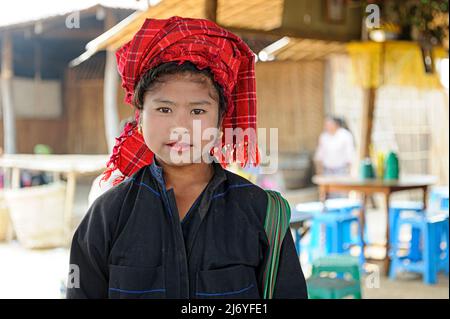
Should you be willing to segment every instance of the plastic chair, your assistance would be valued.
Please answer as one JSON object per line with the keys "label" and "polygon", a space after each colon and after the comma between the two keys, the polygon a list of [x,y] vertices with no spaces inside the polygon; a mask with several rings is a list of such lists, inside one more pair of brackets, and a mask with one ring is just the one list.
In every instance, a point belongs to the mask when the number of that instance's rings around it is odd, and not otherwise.
{"label": "plastic chair", "polygon": [[[325,255],[335,253],[348,253],[352,245],[361,245],[362,242],[359,230],[356,236],[351,237],[351,224],[357,224],[359,228],[359,218],[352,213],[356,209],[361,209],[361,205],[359,202],[347,199],[338,198],[325,201],[325,212],[323,202],[314,202],[304,203],[296,205],[295,210],[295,214],[309,214],[312,221],[311,234],[311,239],[307,247],[308,251],[308,259],[311,263],[316,254]],[[321,236],[323,226],[325,229],[325,248],[323,253],[321,245]],[[297,252],[300,253],[300,239],[296,236]],[[361,254],[361,263],[365,262],[363,254]]]}
{"label": "plastic chair", "polygon": [[332,255],[319,258],[312,263],[312,275],[307,281],[307,283],[309,298],[314,299],[339,299],[352,296],[356,299],[362,299],[360,276],[360,268],[358,258],[344,255]]}
{"label": "plastic chair", "polygon": [[[393,234],[397,234],[398,222],[401,214],[419,215],[424,213],[423,208],[423,203],[414,201],[395,201],[390,204],[389,214],[390,240],[390,244],[392,247],[394,238]],[[448,187],[434,187],[430,193],[427,204],[429,212],[434,213],[446,211],[448,212],[449,191]],[[411,229],[411,247],[408,258],[412,260],[418,260],[422,257],[419,249],[420,233],[420,229],[413,227]]]}
{"label": "plastic chair", "polygon": [[[426,284],[437,284],[437,273],[443,270],[447,275],[449,270],[449,218],[448,214],[442,213],[429,214],[423,213],[423,214],[411,217],[404,217],[400,215],[393,239],[393,245],[391,248],[391,256],[392,260],[389,275],[390,279],[395,279],[398,272],[405,271],[420,273],[423,275],[423,279]],[[404,256],[400,256],[400,241],[399,236],[402,225],[407,225],[413,229],[416,229],[419,233],[419,241],[410,241],[410,250],[420,251],[420,254],[413,254],[415,258],[411,258],[411,254]]]}

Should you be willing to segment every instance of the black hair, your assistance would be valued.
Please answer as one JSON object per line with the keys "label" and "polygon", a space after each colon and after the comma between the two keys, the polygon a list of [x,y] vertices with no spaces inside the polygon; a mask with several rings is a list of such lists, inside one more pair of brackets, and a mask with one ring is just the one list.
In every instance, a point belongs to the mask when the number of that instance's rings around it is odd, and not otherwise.
{"label": "black hair", "polygon": [[353,134],[349,128],[346,121],[344,117],[341,117],[333,115],[328,115],[325,117],[329,120],[333,121],[337,126],[346,130],[352,135],[352,138],[355,145],[355,140]]}
{"label": "black hair", "polygon": [[346,122],[344,118],[332,115],[328,115],[327,114],[326,119],[333,121],[338,127],[343,128],[348,130],[348,127]]}
{"label": "black hair", "polygon": [[186,74],[200,74],[204,75],[211,80],[218,96],[219,108],[219,123],[226,111],[226,102],[222,87],[215,81],[212,73],[209,68],[201,69],[203,70],[198,69],[196,65],[189,61],[186,61],[179,65],[177,61],[173,62],[163,63],[147,71],[141,78],[135,87],[133,104],[138,110],[142,111],[144,102],[145,93],[152,89],[156,84],[162,82],[161,77],[165,75]]}

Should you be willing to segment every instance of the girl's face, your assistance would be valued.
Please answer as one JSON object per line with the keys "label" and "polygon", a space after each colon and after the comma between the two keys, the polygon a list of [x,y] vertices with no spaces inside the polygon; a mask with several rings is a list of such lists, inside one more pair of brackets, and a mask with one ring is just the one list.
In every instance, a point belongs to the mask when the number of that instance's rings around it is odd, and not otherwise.
{"label": "girl's face", "polygon": [[[188,74],[165,75],[145,94],[142,113],[142,133],[146,144],[159,160],[171,165],[180,165],[199,162],[204,154],[209,153],[210,149],[207,145],[211,145],[217,138],[217,134],[214,136],[208,135],[209,139],[203,140],[202,136],[206,129],[211,128],[216,131],[218,127],[219,115],[219,98],[211,80],[204,75]],[[197,120],[196,127],[199,133],[194,137],[194,120]],[[198,130],[197,125],[202,129]]]}

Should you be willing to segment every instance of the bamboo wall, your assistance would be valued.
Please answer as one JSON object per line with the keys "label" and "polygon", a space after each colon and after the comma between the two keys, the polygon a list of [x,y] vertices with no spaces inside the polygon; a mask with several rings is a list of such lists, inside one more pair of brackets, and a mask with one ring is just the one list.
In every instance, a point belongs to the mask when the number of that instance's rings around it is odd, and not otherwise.
{"label": "bamboo wall", "polygon": [[[258,126],[268,128],[279,128],[279,152],[296,153],[304,151],[313,152],[316,146],[317,140],[322,128],[322,123],[324,114],[323,101],[324,64],[320,61],[312,62],[276,62],[258,63],[256,68],[258,107]],[[17,119],[17,137],[18,153],[32,153],[34,144],[41,143],[50,145],[56,153],[101,154],[108,152],[104,130],[103,107],[103,84],[101,68],[96,71],[87,66],[83,68],[68,69],[63,84],[63,116],[59,119],[46,120],[28,119]],[[124,93],[119,83],[118,100],[120,119],[124,119],[133,114],[132,108],[123,103]],[[3,130],[0,130],[0,146],[3,142]]]}
{"label": "bamboo wall", "polygon": [[[67,146],[69,153],[86,154],[106,154],[110,152],[107,148],[104,125],[103,100],[103,79],[89,79],[77,80],[75,71],[70,70],[67,75],[67,82],[65,102],[67,113]],[[133,114],[131,107],[123,103],[123,91],[120,87],[118,90],[118,98],[119,118],[123,119]]]}
{"label": "bamboo wall", "polygon": [[[106,143],[103,115],[103,81],[101,78],[93,79],[79,79],[77,75],[78,70],[68,70],[63,86],[63,113],[60,118],[52,119],[28,119],[16,118],[17,140],[17,153],[32,153],[34,145],[39,143],[51,146],[55,154],[71,153],[84,154],[102,154],[109,153]],[[118,93],[119,116],[121,120],[132,114],[132,109],[123,103],[124,94],[119,86]],[[0,146],[3,147],[3,121],[0,121]]]}
{"label": "bamboo wall", "polygon": [[322,130],[324,114],[324,61],[318,61],[292,62],[274,62],[258,63],[256,67],[258,110],[258,126],[268,128],[272,127],[278,128],[279,146],[279,152],[298,153],[304,151],[313,152],[317,146],[318,138]]}
{"label": "bamboo wall", "polygon": [[[67,128],[65,124],[65,120],[61,119],[16,119],[17,141],[17,153],[32,153],[34,145],[41,143],[50,145],[53,149],[55,153],[66,153],[67,151],[66,139],[67,133]],[[0,147],[3,147],[3,121],[0,119]]]}

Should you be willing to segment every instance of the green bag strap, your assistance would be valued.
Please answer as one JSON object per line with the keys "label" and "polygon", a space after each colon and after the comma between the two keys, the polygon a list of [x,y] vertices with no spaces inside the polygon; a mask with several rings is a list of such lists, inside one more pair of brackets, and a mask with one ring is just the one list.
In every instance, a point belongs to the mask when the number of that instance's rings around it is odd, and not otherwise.
{"label": "green bag strap", "polygon": [[289,223],[291,215],[291,212],[289,204],[278,192],[270,190],[265,190],[268,197],[268,202],[264,228],[269,242],[269,250],[263,277],[263,298],[272,300],[276,282],[280,252],[284,237],[289,227]]}

